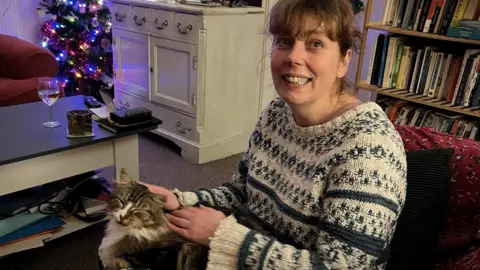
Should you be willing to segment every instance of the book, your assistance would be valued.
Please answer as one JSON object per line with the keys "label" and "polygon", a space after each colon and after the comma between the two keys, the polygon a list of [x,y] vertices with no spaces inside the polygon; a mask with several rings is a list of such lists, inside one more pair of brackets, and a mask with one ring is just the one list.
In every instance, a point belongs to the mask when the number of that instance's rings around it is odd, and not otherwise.
{"label": "book", "polygon": [[458,27],[449,27],[447,31],[447,36],[457,38],[462,38],[476,40],[480,40],[480,28],[476,28],[468,27],[456,26]]}
{"label": "book", "polygon": [[89,198],[81,196],[80,198],[84,210],[87,215],[90,215],[98,212],[102,212],[106,209],[108,205],[107,201],[96,199]]}
{"label": "book", "polygon": [[101,119],[97,120],[97,122],[99,126],[108,130],[114,133],[119,133],[131,131],[139,129],[157,126],[163,123],[162,120],[153,117],[151,120],[146,121],[130,125],[119,125],[110,121],[107,117],[107,119]]}

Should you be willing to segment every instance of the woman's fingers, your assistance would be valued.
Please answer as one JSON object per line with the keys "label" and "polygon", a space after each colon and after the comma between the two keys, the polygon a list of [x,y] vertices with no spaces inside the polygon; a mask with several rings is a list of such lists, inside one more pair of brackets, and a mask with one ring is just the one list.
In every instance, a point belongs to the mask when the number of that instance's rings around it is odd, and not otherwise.
{"label": "woman's fingers", "polygon": [[166,214],[166,216],[169,222],[178,227],[183,228],[189,228],[190,222],[188,219],[186,219],[169,214]]}
{"label": "woman's fingers", "polygon": [[168,228],[179,235],[185,238],[189,238],[188,230],[183,228],[181,228],[169,222],[168,221],[167,226]]}

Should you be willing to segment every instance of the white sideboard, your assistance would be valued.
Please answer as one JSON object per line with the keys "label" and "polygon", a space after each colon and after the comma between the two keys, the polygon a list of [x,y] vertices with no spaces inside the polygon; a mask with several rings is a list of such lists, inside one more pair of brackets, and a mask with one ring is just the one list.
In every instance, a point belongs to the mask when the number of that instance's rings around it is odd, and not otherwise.
{"label": "white sideboard", "polygon": [[248,139],[253,129],[262,105],[263,72],[266,68],[263,60],[265,12],[262,8],[247,7],[243,8],[207,7],[141,0],[113,0],[112,14],[115,81],[115,99],[132,107],[141,106],[150,109],[156,117],[164,122],[153,132],[172,141],[182,148],[182,157],[194,163],[200,164],[243,152],[248,144]]}

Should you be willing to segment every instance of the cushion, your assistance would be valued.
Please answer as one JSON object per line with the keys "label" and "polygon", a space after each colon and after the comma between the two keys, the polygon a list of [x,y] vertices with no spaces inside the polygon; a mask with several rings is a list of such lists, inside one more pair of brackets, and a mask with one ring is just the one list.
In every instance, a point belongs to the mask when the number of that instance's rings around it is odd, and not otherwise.
{"label": "cushion", "polygon": [[407,152],[407,191],[405,205],[400,215],[394,235],[391,244],[391,251],[390,258],[387,264],[387,269],[433,269],[435,264],[435,258],[439,232],[444,216],[444,208],[448,198],[449,190],[451,183],[451,158],[453,153],[453,149],[440,149],[420,150]]}
{"label": "cushion", "polygon": [[476,246],[472,246],[467,252],[460,253],[455,256],[448,257],[446,261],[436,265],[435,269],[438,270],[476,270],[480,269],[480,247]]}
{"label": "cushion", "polygon": [[41,101],[38,95],[37,90],[38,78],[33,78],[20,80],[16,80],[5,78],[0,77],[0,107],[4,106],[8,106],[33,102]]}
{"label": "cushion", "polygon": [[396,127],[402,138],[406,151],[422,149],[447,148],[453,148],[455,151],[452,158],[452,186],[446,210],[446,217],[443,224],[444,228],[441,233],[438,248],[442,252],[450,252],[467,247],[472,244],[476,237],[477,227],[479,223],[480,215],[480,142],[473,140],[438,132],[431,128],[422,128],[398,125]]}

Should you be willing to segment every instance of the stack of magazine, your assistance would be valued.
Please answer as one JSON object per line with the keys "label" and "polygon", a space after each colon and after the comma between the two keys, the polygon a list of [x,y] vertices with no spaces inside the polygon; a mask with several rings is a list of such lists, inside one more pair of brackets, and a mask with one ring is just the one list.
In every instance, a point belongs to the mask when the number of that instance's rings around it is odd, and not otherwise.
{"label": "stack of magazine", "polygon": [[480,21],[468,20],[460,20],[457,25],[453,27],[449,27],[447,31],[447,36],[451,37],[460,38],[464,38],[476,40],[480,40]]}

